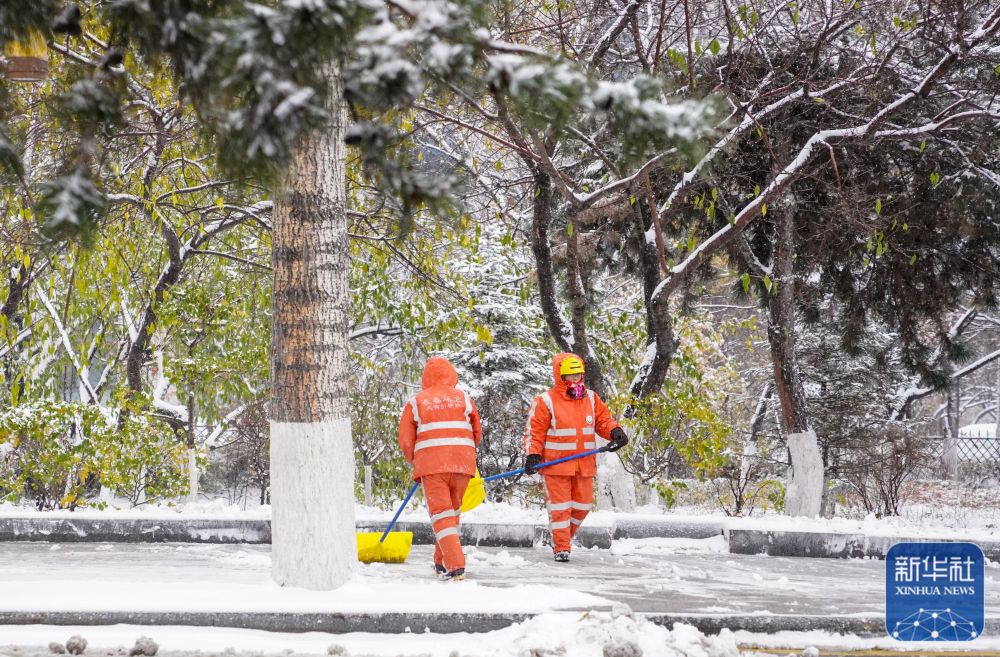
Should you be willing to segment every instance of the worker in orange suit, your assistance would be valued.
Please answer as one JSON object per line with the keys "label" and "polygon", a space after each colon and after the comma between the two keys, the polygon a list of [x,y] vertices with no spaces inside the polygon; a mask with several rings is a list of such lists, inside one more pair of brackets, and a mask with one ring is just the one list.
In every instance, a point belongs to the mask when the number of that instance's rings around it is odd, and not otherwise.
{"label": "worker in orange suit", "polygon": [[554,558],[556,562],[569,562],[572,539],[590,511],[593,501],[593,481],[596,474],[596,454],[536,470],[537,464],[596,449],[596,436],[609,440],[608,451],[616,451],[627,444],[628,438],[599,396],[584,386],[585,364],[580,357],[571,353],[559,353],[552,360],[555,385],[547,391],[535,397],[531,405],[524,438],[526,456],[524,470],[529,475],[540,472],[544,479]]}
{"label": "worker in orange suit", "polygon": [[457,388],[458,376],[452,364],[446,358],[432,357],[426,363],[423,371],[421,391],[410,397],[403,407],[398,430],[398,443],[406,460],[412,465],[414,480],[422,484],[435,537],[434,568],[439,577],[450,580],[465,579],[465,559],[460,541],[459,526],[461,505],[466,488],[476,469],[476,449],[483,436],[478,411],[467,393]]}

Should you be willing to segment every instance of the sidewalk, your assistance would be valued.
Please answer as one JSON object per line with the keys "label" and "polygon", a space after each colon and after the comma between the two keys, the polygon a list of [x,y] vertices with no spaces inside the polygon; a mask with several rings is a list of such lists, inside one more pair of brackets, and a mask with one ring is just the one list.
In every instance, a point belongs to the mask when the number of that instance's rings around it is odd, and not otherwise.
{"label": "sidewalk", "polygon": [[[884,562],[867,559],[840,560],[728,554],[724,536],[707,539],[628,539],[615,541],[611,549],[576,549],[570,564],[555,564],[547,547],[499,549],[469,546],[467,582],[439,582],[431,575],[431,546],[415,545],[405,564],[359,564],[350,582],[336,591],[319,592],[277,587],[270,578],[270,547],[265,545],[91,543],[51,544],[26,542],[0,543],[0,624],[106,625],[111,624],[222,626],[292,632],[487,632],[548,611],[578,615],[585,610],[625,610],[668,627],[682,621],[710,634],[725,628],[761,633],[789,630],[821,630],[875,637],[884,636]],[[1000,590],[996,588],[997,569],[989,566],[986,573],[987,637],[1000,631]]]}

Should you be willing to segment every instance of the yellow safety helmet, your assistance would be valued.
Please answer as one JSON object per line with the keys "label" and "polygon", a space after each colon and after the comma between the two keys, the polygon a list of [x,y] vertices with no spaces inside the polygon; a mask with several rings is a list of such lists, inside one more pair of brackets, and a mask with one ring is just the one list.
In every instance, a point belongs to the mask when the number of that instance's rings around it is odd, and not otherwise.
{"label": "yellow safety helmet", "polygon": [[585,374],[585,369],[584,362],[579,358],[575,356],[569,356],[560,362],[559,367],[559,374],[562,376],[577,374]]}

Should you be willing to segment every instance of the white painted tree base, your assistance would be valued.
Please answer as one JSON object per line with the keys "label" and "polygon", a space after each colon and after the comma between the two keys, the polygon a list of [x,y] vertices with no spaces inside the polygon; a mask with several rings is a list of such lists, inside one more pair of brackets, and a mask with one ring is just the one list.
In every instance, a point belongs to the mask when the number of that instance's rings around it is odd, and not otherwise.
{"label": "white painted tree base", "polygon": [[357,561],[354,506],[354,461],[350,420],[319,423],[270,423],[270,440],[272,528],[272,576],[278,584],[316,590],[329,590],[341,586],[349,579],[353,565]]}
{"label": "white painted tree base", "polygon": [[787,435],[787,445],[791,455],[792,470],[792,480],[787,487],[785,499],[785,511],[788,516],[799,516],[816,517],[820,514],[824,481],[824,469],[815,431],[809,431]]}
{"label": "white painted tree base", "polygon": [[193,448],[188,448],[188,467],[189,489],[189,501],[197,501],[199,494],[199,472],[196,457],[196,450]]}
{"label": "white painted tree base", "polygon": [[598,510],[615,510],[625,512],[633,511],[636,506],[636,497],[634,479],[625,469],[618,455],[611,453],[597,454],[597,479],[596,506]]}

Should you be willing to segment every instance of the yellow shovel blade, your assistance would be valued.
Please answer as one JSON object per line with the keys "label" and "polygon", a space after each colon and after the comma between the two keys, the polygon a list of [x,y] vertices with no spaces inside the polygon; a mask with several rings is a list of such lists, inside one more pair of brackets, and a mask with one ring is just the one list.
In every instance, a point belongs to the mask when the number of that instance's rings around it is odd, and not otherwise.
{"label": "yellow shovel blade", "polygon": [[384,563],[404,563],[411,549],[413,536],[412,532],[390,532],[383,542],[379,541],[383,532],[357,533],[357,539],[358,561],[365,563],[379,562]]}
{"label": "yellow shovel blade", "polygon": [[461,508],[461,512],[467,512],[473,509],[483,502],[485,498],[485,492],[484,481],[477,469],[474,477],[470,480],[463,497]]}

